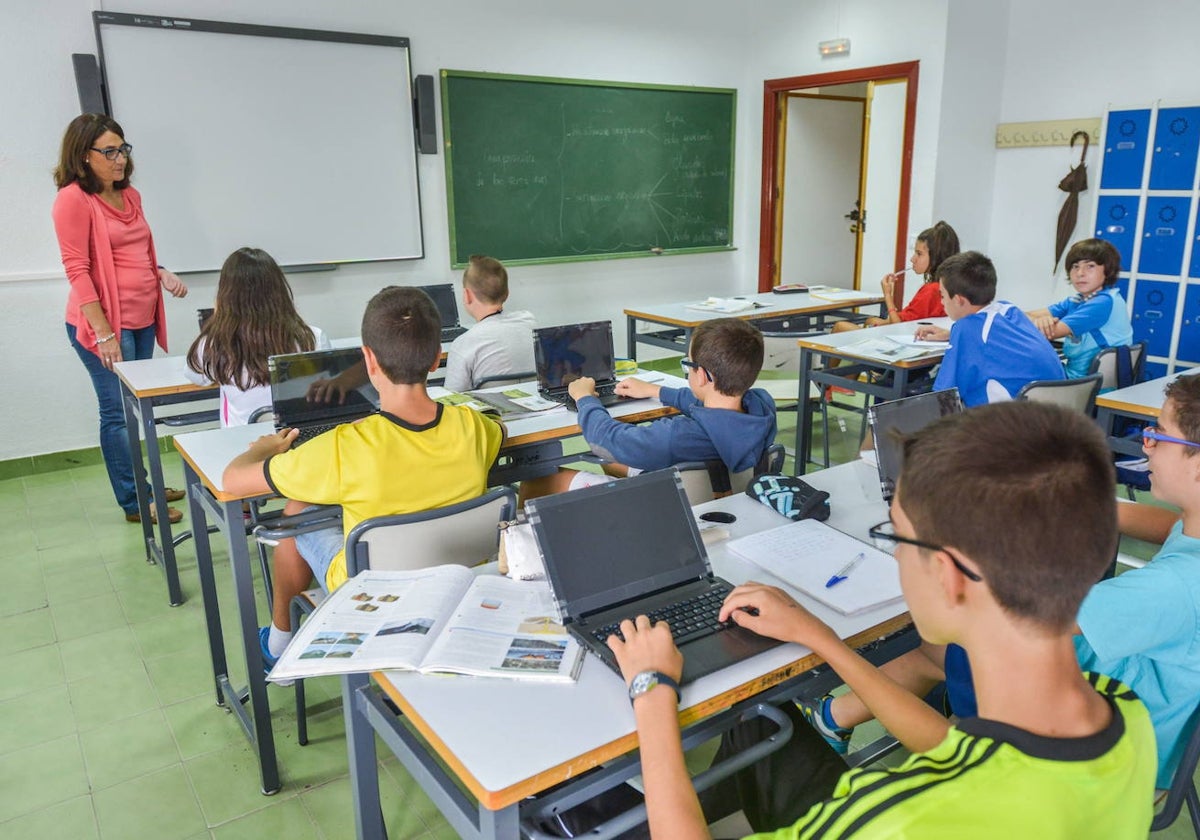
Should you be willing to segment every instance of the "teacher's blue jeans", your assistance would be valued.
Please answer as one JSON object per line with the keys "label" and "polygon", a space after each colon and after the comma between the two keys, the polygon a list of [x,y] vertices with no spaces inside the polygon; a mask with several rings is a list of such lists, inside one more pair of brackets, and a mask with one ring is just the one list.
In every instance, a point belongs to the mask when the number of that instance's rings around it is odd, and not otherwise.
{"label": "teacher's blue jeans", "polygon": [[[114,495],[121,508],[128,514],[139,512],[133,466],[124,416],[120,383],[116,373],[105,368],[99,357],[82,346],[76,339],[76,327],[66,323],[66,332],[71,345],[89,373],[99,404],[100,446]],[[141,329],[120,331],[122,359],[126,361],[153,357],[156,327],[152,324]],[[141,481],[146,481],[139,453],[138,474]]]}

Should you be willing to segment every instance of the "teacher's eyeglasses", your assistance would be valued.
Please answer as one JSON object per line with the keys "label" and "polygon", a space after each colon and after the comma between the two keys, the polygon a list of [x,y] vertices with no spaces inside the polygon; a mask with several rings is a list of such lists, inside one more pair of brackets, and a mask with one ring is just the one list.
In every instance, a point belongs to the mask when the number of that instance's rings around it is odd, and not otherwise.
{"label": "teacher's eyeglasses", "polygon": [[1142,430],[1143,446],[1147,448],[1152,448],[1159,442],[1165,442],[1174,443],[1189,447],[1200,448],[1200,442],[1196,442],[1163,434],[1157,426],[1147,426]]}
{"label": "teacher's eyeglasses", "polygon": [[907,544],[934,551],[945,552],[950,558],[955,567],[968,579],[975,582],[982,582],[983,578],[976,572],[965,566],[955,555],[952,551],[943,546],[897,535],[894,530],[894,524],[889,520],[878,524],[868,529],[868,535],[874,540],[881,540],[890,542]]}
{"label": "teacher's eyeglasses", "polygon": [[132,153],[133,147],[129,144],[122,144],[121,146],[101,148],[90,147],[91,151],[101,154],[109,161],[115,161],[118,155],[121,155],[128,159]]}

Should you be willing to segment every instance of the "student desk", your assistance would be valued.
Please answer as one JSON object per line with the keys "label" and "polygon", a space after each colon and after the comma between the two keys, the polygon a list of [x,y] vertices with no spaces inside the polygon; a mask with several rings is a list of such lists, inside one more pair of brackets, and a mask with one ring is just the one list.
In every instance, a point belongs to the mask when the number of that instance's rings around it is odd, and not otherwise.
{"label": "student desk", "polygon": [[[910,395],[912,375],[919,371],[926,371],[940,361],[945,352],[939,349],[915,359],[897,361],[861,355],[851,346],[867,339],[897,335],[911,336],[917,328],[917,322],[903,322],[841,333],[807,337],[798,340],[800,351],[799,384],[800,403],[797,422],[795,460],[797,475],[805,473],[811,456],[812,432],[814,408],[807,396],[813,384],[822,390],[829,385],[845,388],[883,400],[891,400]],[[948,329],[951,323],[947,316],[920,321]],[[877,375],[863,381],[858,378],[863,373]],[[825,360],[824,366],[818,367],[815,361],[818,357]],[[834,359],[841,362],[839,368],[830,366]]]}
{"label": "student desk", "polygon": [[[560,685],[499,679],[430,677],[394,671],[343,677],[343,699],[358,838],[383,837],[375,734],[379,734],[463,838],[517,838],[550,809],[570,807],[639,773],[634,717],[623,681],[595,657],[587,656],[576,684]],[[699,743],[760,704],[794,696],[814,696],[840,683],[821,661],[803,646],[788,643],[685,686],[679,715],[687,745]],[[831,524],[864,539],[868,528],[887,517],[874,468],[859,462],[813,474],[812,483],[832,493]],[[876,643],[869,656],[882,662],[914,647],[917,641],[903,603],[846,618],[801,595],[799,599],[857,647]],[[735,513],[737,521],[727,527],[733,538],[788,523],[780,514],[742,494],[697,506],[696,511],[719,510]],[[707,548],[716,572],[733,581],[755,580],[774,582],[769,574],[735,556],[721,541]],[[384,696],[396,704],[403,717],[388,709]]]}
{"label": "student desk", "polygon": [[1200,375],[1200,367],[1110,391],[1098,396],[1096,401],[1097,421],[1108,438],[1110,448],[1116,453],[1140,458],[1144,455],[1141,445],[1141,439],[1132,440],[1114,435],[1113,431],[1118,418],[1151,421],[1158,418],[1164,401],[1164,387],[1181,375]]}
{"label": "student desk", "polygon": [[[140,458],[141,442],[145,440],[150,485],[158,531],[157,539],[150,513],[151,500],[146,496],[144,482],[136,481],[140,515],[148,562],[160,564],[166,577],[170,606],[178,606],[184,601],[180,587],[174,549],[176,543],[186,538],[187,532],[173,538],[164,495],[165,483],[157,433],[156,408],[218,397],[219,389],[214,385],[195,385],[186,376],[186,356],[168,356],[141,360],[120,362],[113,366],[121,384],[126,426],[131,453]],[[355,337],[330,340],[334,349],[361,345],[361,338]],[[443,344],[441,358],[444,365],[448,344]],[[209,422],[209,418],[195,418],[195,423]]]}
{"label": "student desk", "polygon": [[[834,301],[824,299],[808,292],[785,294],[766,293],[740,296],[764,305],[762,308],[754,308],[735,313],[710,312],[687,308],[701,300],[660,305],[637,309],[629,307],[623,311],[627,319],[627,357],[636,360],[636,345],[640,343],[685,353],[693,330],[701,323],[718,318],[731,317],[759,322],[799,316],[802,323],[785,328],[795,331],[821,328],[827,315],[838,313],[844,316],[847,310],[860,306],[883,301],[880,293],[863,292],[858,296]],[[637,326],[639,321],[660,328],[638,333]],[[785,329],[779,325],[760,324],[765,329]],[[831,292],[847,292],[847,290],[829,288]]]}
{"label": "student desk", "polygon": [[[182,457],[218,705],[231,709],[258,753],[263,793],[271,794],[281,788],[258,638],[258,624],[251,560],[242,511],[243,497],[223,491],[221,483],[225,466],[259,437],[275,430],[271,422],[195,432],[175,436],[174,444]],[[525,469],[536,473],[564,460],[578,460],[578,456],[562,456],[560,439],[580,433],[575,414],[561,408],[538,416],[508,423],[508,435],[500,454],[516,456],[516,462],[495,466],[489,484],[499,473],[505,482],[519,479]],[[224,536],[228,547],[242,648],[248,679],[246,693],[233,687],[225,648],[208,527],[210,521]],[[621,404],[613,413],[632,422],[672,413],[656,400],[639,400]],[[243,692],[249,707],[243,706]]]}

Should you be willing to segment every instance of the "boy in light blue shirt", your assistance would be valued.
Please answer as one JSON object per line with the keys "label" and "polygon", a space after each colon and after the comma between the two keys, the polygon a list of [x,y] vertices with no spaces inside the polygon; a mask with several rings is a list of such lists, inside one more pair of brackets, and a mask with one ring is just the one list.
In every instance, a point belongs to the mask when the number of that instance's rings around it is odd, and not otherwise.
{"label": "boy in light blue shirt", "polygon": [[1129,345],[1133,339],[1133,331],[1125,301],[1116,287],[1120,269],[1120,254],[1111,243],[1100,239],[1087,239],[1074,244],[1068,252],[1065,264],[1068,269],[1068,278],[1076,293],[1046,308],[1029,312],[1029,316],[1048,340],[1064,339],[1063,352],[1067,360],[1066,374],[1069,379],[1087,376],[1093,360],[1104,348]]}

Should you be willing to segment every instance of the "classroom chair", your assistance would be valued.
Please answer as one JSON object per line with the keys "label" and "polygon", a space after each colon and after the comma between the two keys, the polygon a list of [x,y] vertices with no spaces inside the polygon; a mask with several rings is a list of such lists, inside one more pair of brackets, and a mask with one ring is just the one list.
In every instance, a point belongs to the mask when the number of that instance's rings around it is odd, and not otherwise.
{"label": "classroom chair", "polygon": [[473,389],[480,389],[488,387],[513,384],[532,381],[537,379],[537,375],[535,371],[526,371],[485,377],[478,382]]}
{"label": "classroom chair", "polygon": [[1192,714],[1185,729],[1188,737],[1185,749],[1171,783],[1162,802],[1162,807],[1156,814],[1151,824],[1150,831],[1159,831],[1172,825],[1178,816],[1184,802],[1187,804],[1194,834],[1200,840],[1200,797],[1197,792],[1194,777],[1200,757],[1200,704]]}
{"label": "classroom chair", "polygon": [[[515,517],[517,493],[508,485],[489,490],[479,497],[455,504],[420,512],[373,517],[357,524],[346,537],[346,574],[351,577],[366,569],[410,570],[445,564],[473,566],[494,560],[499,544],[499,524]],[[298,742],[302,745],[308,744],[304,681],[298,678],[294,683],[297,713]],[[292,628],[297,630],[302,619],[316,608],[316,600],[303,593],[294,598],[290,607]]]}
{"label": "classroom chair", "polygon": [[779,443],[773,443],[765,450],[763,455],[754,467],[731,475],[724,463],[718,460],[685,462],[673,466],[680,474],[688,500],[692,506],[740,492],[744,492],[754,478],[760,475],[782,473],[786,449]]}
{"label": "classroom chair", "polygon": [[1045,402],[1054,404],[1081,412],[1089,416],[1094,416],[1095,401],[1100,389],[1102,377],[1099,373],[1075,379],[1057,380],[1042,380],[1030,382],[1020,389],[1015,399]]}
{"label": "classroom chair", "polygon": [[1101,390],[1106,391],[1129,386],[1141,381],[1145,358],[1146,342],[1142,341],[1125,347],[1107,347],[1095,356],[1089,369],[1089,374],[1101,373],[1102,379]]}

